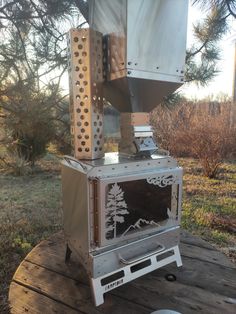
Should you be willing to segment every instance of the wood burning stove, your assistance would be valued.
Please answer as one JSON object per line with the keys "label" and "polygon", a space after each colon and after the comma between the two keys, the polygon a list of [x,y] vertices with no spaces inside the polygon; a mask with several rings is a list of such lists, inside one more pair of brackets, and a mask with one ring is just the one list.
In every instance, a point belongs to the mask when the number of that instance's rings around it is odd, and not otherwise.
{"label": "wood burning stove", "polygon": [[[90,2],[89,12],[85,14],[92,28],[86,29],[72,29],[68,37],[71,103],[70,107],[71,123],[71,130],[75,152],[74,157],[66,156],[62,163],[62,183],[65,237],[67,241],[67,257],[72,250],[89,275],[96,306],[102,303],[104,293],[162,266],[174,262],[179,266],[182,264],[178,247],[180,228],[182,181],[182,170],[174,159],[160,151],[153,137],[153,132],[149,122],[149,112],[166,95],[182,84],[185,48],[187,8],[188,0],[151,0],[147,1],[135,0],[98,0]],[[111,102],[121,113],[121,139],[118,153],[103,153],[103,104],[105,100]],[[171,30],[180,29],[178,40],[169,38]],[[143,25],[141,29],[138,21],[148,20],[150,16],[153,24]],[[147,34],[147,38],[141,40],[137,30],[142,34]],[[159,44],[153,44],[154,37]],[[173,18],[168,20],[163,14]],[[147,60],[147,52],[151,57]],[[141,49],[142,41],[145,45]]]}
{"label": "wood burning stove", "polygon": [[[103,293],[138,276],[156,268],[160,265],[164,265],[174,261],[181,266],[181,261],[178,248],[179,234],[179,227],[181,211],[182,169],[178,167],[176,161],[168,156],[153,155],[147,159],[140,158],[135,160],[125,157],[121,157],[116,153],[109,153],[102,159],[87,161],[79,161],[66,156],[63,162],[62,173],[65,235],[71,250],[76,254],[91,278],[95,293],[95,301],[97,305],[103,303]],[[116,278],[116,273],[123,274],[120,278]],[[155,259],[155,263],[151,260],[152,255]],[[132,273],[126,276],[128,271]]]}

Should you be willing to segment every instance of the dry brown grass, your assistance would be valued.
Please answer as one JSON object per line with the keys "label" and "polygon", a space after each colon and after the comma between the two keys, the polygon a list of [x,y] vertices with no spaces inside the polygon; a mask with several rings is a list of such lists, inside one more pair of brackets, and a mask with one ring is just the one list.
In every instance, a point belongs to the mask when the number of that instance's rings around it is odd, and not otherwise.
{"label": "dry brown grass", "polygon": [[152,123],[155,128],[155,134],[162,147],[168,150],[175,156],[187,156],[199,159],[204,171],[205,175],[210,178],[216,177],[219,167],[224,159],[235,156],[236,154],[236,125],[232,123],[232,108],[229,103],[216,106],[209,106],[209,104],[191,104],[183,104],[171,110],[167,108],[158,107],[152,114]]}

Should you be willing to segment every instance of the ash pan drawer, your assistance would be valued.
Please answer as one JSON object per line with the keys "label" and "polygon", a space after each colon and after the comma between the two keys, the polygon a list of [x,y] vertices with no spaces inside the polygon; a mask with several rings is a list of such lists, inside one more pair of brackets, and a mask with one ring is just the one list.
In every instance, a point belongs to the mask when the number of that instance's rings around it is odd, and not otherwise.
{"label": "ash pan drawer", "polygon": [[91,257],[94,262],[90,264],[94,266],[91,270],[91,275],[95,278],[99,277],[124,267],[125,263],[129,264],[129,265],[137,263],[141,260],[150,255],[158,252],[165,254],[164,252],[169,249],[178,245],[179,241],[180,227],[175,227],[175,228],[167,230],[166,231],[147,238],[118,247],[112,250],[108,250],[99,254],[98,252],[91,253]]}

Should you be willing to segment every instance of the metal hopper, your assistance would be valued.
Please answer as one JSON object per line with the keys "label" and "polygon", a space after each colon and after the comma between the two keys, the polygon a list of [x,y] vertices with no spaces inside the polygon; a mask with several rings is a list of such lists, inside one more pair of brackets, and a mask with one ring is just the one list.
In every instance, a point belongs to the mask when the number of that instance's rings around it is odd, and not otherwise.
{"label": "metal hopper", "polygon": [[184,71],[186,40],[188,0],[144,0],[91,0],[89,3],[89,23],[91,28],[100,32],[105,36],[105,52],[106,50],[105,63],[106,81],[104,84],[104,96],[113,106],[121,112],[149,112],[163,100],[163,97],[168,95],[174,91],[183,84],[184,78]]}

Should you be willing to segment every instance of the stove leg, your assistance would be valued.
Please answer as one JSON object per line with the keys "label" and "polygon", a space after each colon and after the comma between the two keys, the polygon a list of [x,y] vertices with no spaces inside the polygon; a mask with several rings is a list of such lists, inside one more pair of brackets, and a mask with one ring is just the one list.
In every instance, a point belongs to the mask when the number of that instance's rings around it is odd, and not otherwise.
{"label": "stove leg", "polygon": [[67,243],[66,247],[65,262],[66,263],[68,263],[70,259],[72,252]]}
{"label": "stove leg", "polygon": [[91,278],[90,281],[91,288],[93,296],[93,299],[95,306],[98,306],[104,303],[104,290],[101,285],[101,279],[99,278],[93,279],[95,278]]}
{"label": "stove leg", "polygon": [[181,254],[180,256],[179,246],[176,246],[174,249],[175,259],[176,257],[176,263],[177,267],[179,267],[183,265],[182,263]]}

